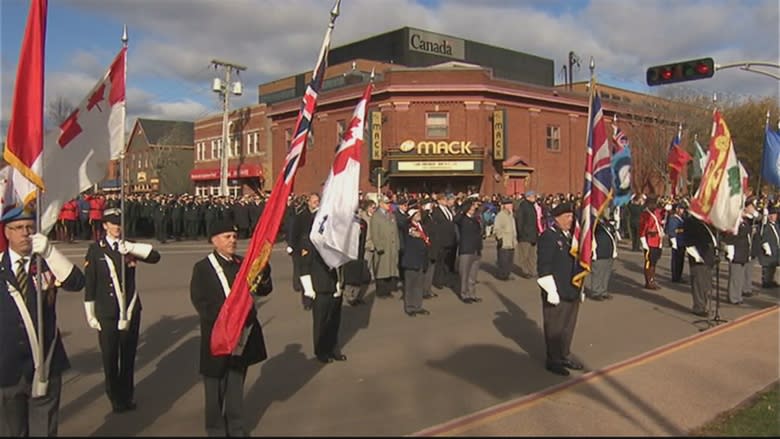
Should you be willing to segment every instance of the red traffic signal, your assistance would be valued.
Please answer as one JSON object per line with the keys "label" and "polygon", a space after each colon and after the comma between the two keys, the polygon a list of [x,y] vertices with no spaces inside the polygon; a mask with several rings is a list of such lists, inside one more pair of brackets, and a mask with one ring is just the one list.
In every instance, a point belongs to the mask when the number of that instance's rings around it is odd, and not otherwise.
{"label": "red traffic signal", "polygon": [[695,80],[712,77],[715,72],[715,66],[712,58],[704,58],[702,59],[692,60],[651,67],[647,69],[646,79],[649,86],[663,85],[692,80]]}

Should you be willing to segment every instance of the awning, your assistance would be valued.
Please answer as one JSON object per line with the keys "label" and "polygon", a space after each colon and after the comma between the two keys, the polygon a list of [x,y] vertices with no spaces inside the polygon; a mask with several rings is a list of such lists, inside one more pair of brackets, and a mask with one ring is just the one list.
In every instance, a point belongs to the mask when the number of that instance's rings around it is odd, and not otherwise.
{"label": "awning", "polygon": [[[228,179],[247,178],[258,178],[263,176],[262,168],[260,165],[252,164],[244,164],[237,166],[230,166],[228,173]],[[204,169],[193,169],[190,174],[191,180],[197,181],[220,180],[220,168],[206,168]]]}

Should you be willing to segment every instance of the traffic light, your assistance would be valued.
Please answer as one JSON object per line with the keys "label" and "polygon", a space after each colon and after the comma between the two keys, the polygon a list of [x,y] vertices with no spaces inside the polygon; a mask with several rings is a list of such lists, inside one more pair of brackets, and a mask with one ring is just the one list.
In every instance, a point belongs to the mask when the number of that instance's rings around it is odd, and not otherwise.
{"label": "traffic light", "polygon": [[380,179],[382,187],[388,183],[388,172],[385,168],[377,167],[372,170],[369,176],[370,183],[377,188]]}
{"label": "traffic light", "polygon": [[701,58],[703,59],[692,60],[651,67],[647,69],[647,85],[652,86],[670,84],[679,82],[709,78],[713,76],[715,72],[715,66],[712,58]]}

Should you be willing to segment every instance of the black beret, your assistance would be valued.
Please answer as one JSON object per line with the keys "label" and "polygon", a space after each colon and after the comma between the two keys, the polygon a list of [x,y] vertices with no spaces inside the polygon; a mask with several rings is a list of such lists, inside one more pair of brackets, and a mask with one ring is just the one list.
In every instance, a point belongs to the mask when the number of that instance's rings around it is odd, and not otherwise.
{"label": "black beret", "polygon": [[568,213],[572,213],[574,212],[572,203],[568,202],[558,204],[554,209],[553,207],[552,213],[553,217],[556,217],[563,214]]}
{"label": "black beret", "polygon": [[209,238],[221,234],[229,232],[237,232],[238,230],[236,225],[232,221],[225,219],[220,219],[212,226],[211,231]]}
{"label": "black beret", "polygon": [[769,207],[768,212],[770,214],[780,214],[780,208],[777,206],[773,205]]}
{"label": "black beret", "polygon": [[501,201],[501,204],[513,204],[513,200],[509,197],[503,197]]}

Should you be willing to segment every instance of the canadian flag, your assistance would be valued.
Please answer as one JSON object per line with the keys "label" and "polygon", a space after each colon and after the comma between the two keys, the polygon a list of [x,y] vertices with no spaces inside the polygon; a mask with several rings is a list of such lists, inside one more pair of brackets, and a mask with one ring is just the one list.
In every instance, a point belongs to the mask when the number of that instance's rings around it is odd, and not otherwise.
{"label": "canadian flag", "polygon": [[332,169],[324,186],[322,199],[311,229],[310,238],[325,263],[332,268],[337,268],[349,261],[357,259],[360,228],[356,215],[359,199],[360,158],[362,152],[366,109],[374,86],[370,82],[355,109],[351,120],[342,137],[342,141],[337,149]]}
{"label": "canadian flag", "polygon": [[110,68],[73,113],[60,126],[60,130],[47,135],[44,142],[43,180],[47,183],[42,198],[43,213],[41,217],[41,225],[42,233],[48,233],[55,224],[62,205],[67,201],[105,178],[110,162],[119,158],[124,148],[126,109],[125,83],[126,73],[126,48],[123,48],[113,61]]}

